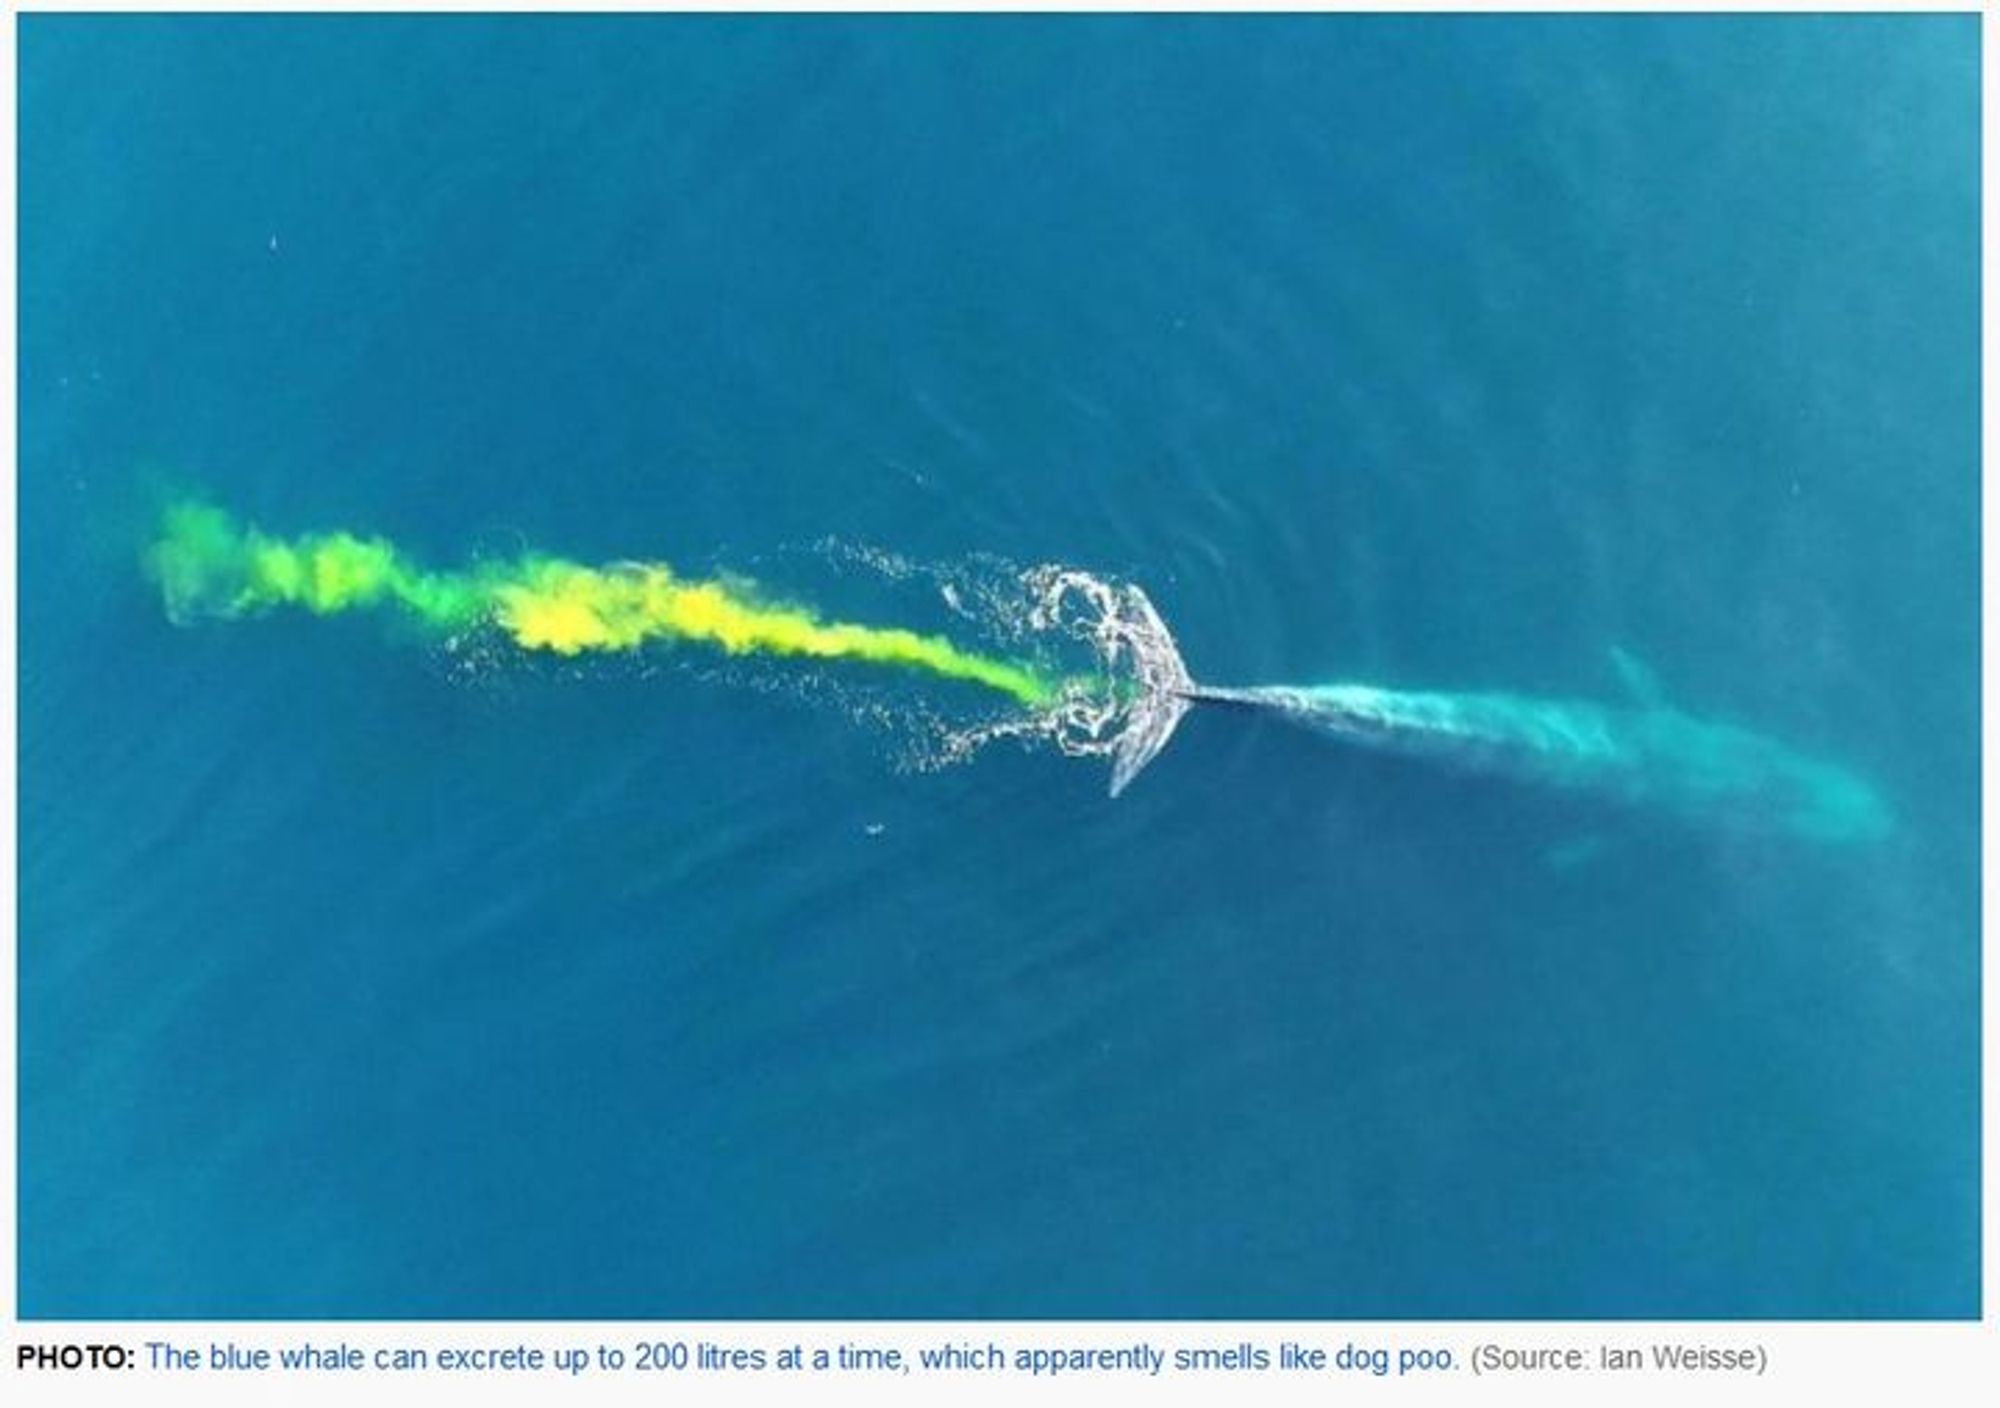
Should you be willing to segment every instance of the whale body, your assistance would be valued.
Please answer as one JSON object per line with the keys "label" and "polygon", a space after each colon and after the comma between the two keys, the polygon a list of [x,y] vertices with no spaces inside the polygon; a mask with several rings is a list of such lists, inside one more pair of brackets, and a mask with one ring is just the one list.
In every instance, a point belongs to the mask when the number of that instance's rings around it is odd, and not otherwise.
{"label": "whale body", "polygon": [[1459,772],[1496,776],[1665,810],[1692,819],[1829,843],[1876,840],[1894,829],[1890,810],[1869,782],[1836,764],[1810,756],[1753,730],[1692,715],[1666,703],[1641,664],[1619,651],[1612,656],[1634,700],[1627,706],[1508,693],[1392,689],[1364,683],[1222,687],[1199,684],[1190,677],[1171,635],[1144,594],[1132,587],[1121,605],[1119,638],[1131,663],[1131,703],[1111,753],[1110,795],[1119,796],[1166,745],[1189,708],[1199,705],[1255,711],[1345,745],[1417,759]]}
{"label": "whale body", "polygon": [[1697,820],[1719,820],[1829,843],[1876,839],[1890,830],[1889,811],[1870,784],[1846,770],[1737,725],[1704,720],[1660,703],[1631,707],[1503,693],[1395,690],[1357,682],[1318,685],[1227,688],[1190,685],[1180,691],[1184,702],[1249,709],[1350,745],[1431,762],[1461,772],[1500,777],[1665,809]]}

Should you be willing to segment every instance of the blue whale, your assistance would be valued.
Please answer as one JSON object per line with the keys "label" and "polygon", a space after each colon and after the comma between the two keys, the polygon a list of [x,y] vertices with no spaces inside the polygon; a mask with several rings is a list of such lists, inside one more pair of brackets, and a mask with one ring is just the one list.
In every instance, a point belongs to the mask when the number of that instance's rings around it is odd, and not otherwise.
{"label": "blue whale", "polygon": [[1133,593],[1134,689],[1129,715],[1112,751],[1111,796],[1118,796],[1163,748],[1190,706],[1203,705],[1253,711],[1348,746],[1410,758],[1463,773],[1495,776],[1667,811],[1685,818],[1828,843],[1880,840],[1894,829],[1890,809],[1868,781],[1837,765],[1735,724],[1702,719],[1666,704],[1635,661],[1613,654],[1636,699],[1630,706],[1506,693],[1402,690],[1361,683],[1216,687],[1193,682],[1151,604]]}

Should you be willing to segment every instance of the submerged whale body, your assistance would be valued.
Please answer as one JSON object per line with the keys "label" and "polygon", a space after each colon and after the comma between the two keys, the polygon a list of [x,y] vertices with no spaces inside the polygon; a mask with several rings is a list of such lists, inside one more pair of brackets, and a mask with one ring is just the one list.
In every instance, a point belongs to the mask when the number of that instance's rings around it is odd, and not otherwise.
{"label": "submerged whale body", "polygon": [[1701,820],[1720,820],[1820,841],[1868,840],[1887,834],[1888,811],[1872,788],[1848,771],[1735,725],[1706,721],[1668,707],[1622,709],[1591,702],[1484,693],[1398,691],[1362,684],[1332,684],[1319,686],[1189,690],[1189,701],[1252,708],[1345,743],[1436,762],[1459,771],[1510,778],[1663,809]]}
{"label": "submerged whale body", "polygon": [[1305,686],[1211,687],[1192,681],[1156,612],[1141,597],[1134,628],[1137,695],[1113,755],[1110,795],[1118,796],[1164,747],[1189,707],[1199,704],[1256,711],[1351,746],[1424,760],[1456,771],[1509,778],[1661,809],[1701,821],[1718,821],[1825,843],[1879,839],[1892,829],[1888,808],[1869,783],[1850,772],[1739,726],[1697,718],[1662,702],[1650,688],[1630,707],[1493,692],[1405,691],[1352,682]]}

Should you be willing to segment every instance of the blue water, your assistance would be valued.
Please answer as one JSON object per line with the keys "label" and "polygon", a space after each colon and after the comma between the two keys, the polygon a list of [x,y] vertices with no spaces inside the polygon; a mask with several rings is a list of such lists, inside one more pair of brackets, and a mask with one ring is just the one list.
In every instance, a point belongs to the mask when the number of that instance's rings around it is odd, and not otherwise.
{"label": "blue water", "polygon": [[[1966,16],[1658,19],[220,19],[27,16],[20,35],[20,1304],[27,1317],[772,1316],[1971,1316],[1978,1313],[1978,28]],[[685,669],[497,663],[470,676],[377,620],[289,617],[175,628],[138,566],[157,485],[194,485],[275,530],[381,530],[438,563],[519,540],[590,562],[636,556],[745,571],[893,623],[904,595],[826,566],[825,543],[877,545],[926,564],[1063,562],[1143,583],[1199,676],[1620,697],[1613,646],[1646,660],[1676,702],[1864,774],[1896,809],[1893,839],[1846,849],[1657,817],[1332,746],[1283,727],[1203,711],[1118,802],[1100,764],[1005,745],[943,772],[900,772],[891,739],[822,701]],[[903,676],[878,687],[949,714],[964,694]]]}

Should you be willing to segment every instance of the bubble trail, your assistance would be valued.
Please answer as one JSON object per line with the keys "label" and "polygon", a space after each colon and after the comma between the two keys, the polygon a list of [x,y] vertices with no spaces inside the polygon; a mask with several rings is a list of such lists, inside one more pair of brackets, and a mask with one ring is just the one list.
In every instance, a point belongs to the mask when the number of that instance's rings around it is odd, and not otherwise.
{"label": "bubble trail", "polygon": [[1035,709],[1056,701],[1059,688],[1027,665],[964,650],[943,636],[823,619],[808,607],[768,599],[748,581],[684,579],[662,562],[627,562],[595,568],[534,551],[453,571],[428,571],[385,539],[343,532],[309,533],[288,539],[269,535],[202,501],[183,501],[169,506],[146,560],[171,620],[241,619],[288,607],[324,616],[371,610],[394,612],[426,628],[447,634],[490,625],[521,649],[573,656],[591,652],[631,652],[655,642],[699,642],[735,656],[760,655],[858,661],[979,684]]}

